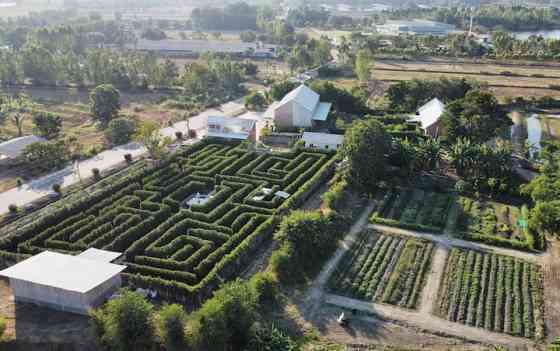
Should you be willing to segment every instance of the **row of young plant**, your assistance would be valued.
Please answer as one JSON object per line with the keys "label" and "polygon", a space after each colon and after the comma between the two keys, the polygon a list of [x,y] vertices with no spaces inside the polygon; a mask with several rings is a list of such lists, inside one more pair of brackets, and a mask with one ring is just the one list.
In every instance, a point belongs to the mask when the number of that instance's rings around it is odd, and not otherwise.
{"label": "row of young plant", "polygon": [[496,246],[506,247],[526,251],[544,250],[545,246],[545,237],[527,227],[527,223],[529,215],[526,207],[519,208],[503,204],[499,204],[488,201],[479,201],[471,198],[463,197],[459,197],[457,204],[457,210],[458,212],[456,230],[466,239],[480,242]]}
{"label": "row of young plant", "polygon": [[441,193],[427,192],[420,189],[398,188],[379,188],[375,195],[375,206],[369,222],[411,229],[436,233],[441,233],[445,228],[447,217],[452,201],[452,195],[445,193]]}
{"label": "row of young plant", "polygon": [[346,252],[341,261],[329,279],[329,287],[335,293],[361,299],[387,303],[407,308],[415,308],[432,255],[433,244],[415,239],[408,239],[396,236],[380,234],[372,231],[366,231],[361,233],[358,239],[351,249]]}
{"label": "row of young plant", "polygon": [[537,265],[510,257],[468,250],[454,248],[451,252],[447,262],[446,268],[439,292],[438,305],[435,312],[440,316],[451,321],[487,329],[498,332],[540,340],[544,337],[542,286],[541,270]]}

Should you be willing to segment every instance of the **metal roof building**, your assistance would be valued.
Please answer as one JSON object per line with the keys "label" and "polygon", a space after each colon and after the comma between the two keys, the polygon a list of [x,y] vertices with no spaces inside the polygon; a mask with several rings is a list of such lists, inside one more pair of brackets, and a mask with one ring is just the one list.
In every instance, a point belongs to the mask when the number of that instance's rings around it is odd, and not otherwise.
{"label": "metal roof building", "polygon": [[313,148],[318,148],[328,150],[337,150],[342,144],[344,140],[344,135],[331,134],[327,133],[304,132],[302,136],[302,140],[304,141],[306,147]]}
{"label": "metal roof building", "polygon": [[411,118],[411,121],[418,122],[420,123],[421,127],[428,136],[437,137],[439,133],[439,125],[440,119],[443,114],[445,110],[445,105],[438,98],[434,98],[424,105],[417,110],[416,115]]}
{"label": "metal roof building", "polygon": [[207,122],[207,137],[216,137],[229,139],[246,140],[248,139],[255,140],[256,128],[255,130],[256,121],[252,119],[237,118],[221,116],[209,116]]}
{"label": "metal roof building", "polygon": [[101,250],[90,250],[77,256],[67,255],[49,251],[45,251],[0,272],[0,276],[9,278],[16,302],[28,302],[62,311],[83,314],[87,314],[92,309],[103,303],[121,284],[120,273],[127,267],[106,262],[112,258],[120,256],[120,254]]}

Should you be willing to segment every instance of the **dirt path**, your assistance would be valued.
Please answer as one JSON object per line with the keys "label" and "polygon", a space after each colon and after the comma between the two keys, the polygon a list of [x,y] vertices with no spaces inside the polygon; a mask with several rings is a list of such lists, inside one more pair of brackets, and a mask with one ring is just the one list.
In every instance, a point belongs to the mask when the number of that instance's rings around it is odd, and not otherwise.
{"label": "dirt path", "polygon": [[444,320],[423,312],[407,310],[388,305],[362,301],[336,295],[326,294],[325,299],[326,303],[332,305],[351,310],[354,309],[368,314],[372,314],[388,320],[400,322],[434,332],[434,333],[452,335],[465,339],[490,344],[499,344],[516,349],[537,348],[532,340],[491,332],[484,329],[469,326]]}
{"label": "dirt path", "polygon": [[330,275],[346,251],[349,250],[355,241],[358,235],[364,228],[367,225],[368,217],[373,209],[374,204],[368,204],[368,206],[364,209],[356,222],[351,228],[347,236],[346,236],[338,249],[332,257],[325,265],[314,282],[309,288],[304,298],[303,307],[303,314],[311,318],[313,318],[317,309],[322,302],[323,293],[323,289]]}
{"label": "dirt path", "polygon": [[468,249],[481,250],[498,254],[505,255],[533,262],[538,262],[544,260],[549,254],[536,254],[524,252],[477,243],[449,237],[444,235],[440,235],[398,228],[376,224],[369,224],[368,228],[394,234],[401,235],[429,240],[448,247],[454,246]]}
{"label": "dirt path", "polygon": [[419,307],[419,312],[425,314],[430,314],[436,301],[441,279],[442,279],[449,251],[448,247],[437,243],[435,247],[435,252],[433,255],[431,265],[431,269],[427,278],[426,284],[423,290],[422,296]]}
{"label": "dirt path", "polygon": [[553,341],[556,337],[560,337],[560,242],[549,242],[549,245],[551,254],[543,260],[544,299],[545,301],[545,320],[548,339],[549,342]]}

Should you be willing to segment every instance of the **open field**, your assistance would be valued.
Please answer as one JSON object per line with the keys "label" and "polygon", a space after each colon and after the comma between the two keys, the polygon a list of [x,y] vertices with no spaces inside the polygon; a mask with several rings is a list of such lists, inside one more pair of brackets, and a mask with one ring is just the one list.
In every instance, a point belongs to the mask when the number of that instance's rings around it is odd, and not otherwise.
{"label": "open field", "polygon": [[[194,304],[204,298],[225,279],[233,278],[253,259],[252,255],[262,242],[270,239],[280,213],[299,206],[316,186],[328,176],[334,164],[333,153],[302,150],[279,154],[249,152],[238,144],[215,144],[208,141],[202,141],[175,154],[171,159],[156,167],[148,167],[142,161],[126,171],[126,175],[118,177],[104,187],[83,198],[43,215],[33,214],[35,221],[0,239],[0,257],[6,265],[48,249],[75,254],[91,247],[124,253],[124,262],[128,267],[122,278],[130,285],[157,290],[164,299]],[[290,194],[288,200],[274,194],[280,189]],[[208,195],[201,198],[198,194]]]}
{"label": "open field", "polygon": [[375,197],[375,207],[369,222],[401,227],[408,228],[438,233],[443,231],[446,224],[448,213],[454,197],[453,194],[428,192],[420,189],[397,188],[389,189],[382,188],[377,190]]}
{"label": "open field", "polygon": [[428,269],[432,253],[433,245],[428,242],[396,236],[382,234],[371,231],[363,231],[352,247],[344,256],[329,280],[330,288],[334,293],[366,300],[387,303],[407,308],[415,308],[424,282],[425,275]]}
{"label": "open field", "polygon": [[435,313],[445,319],[498,332],[540,340],[544,337],[542,274],[539,266],[511,257],[479,252],[473,250],[453,249],[448,259],[445,274],[440,287],[439,302]]}

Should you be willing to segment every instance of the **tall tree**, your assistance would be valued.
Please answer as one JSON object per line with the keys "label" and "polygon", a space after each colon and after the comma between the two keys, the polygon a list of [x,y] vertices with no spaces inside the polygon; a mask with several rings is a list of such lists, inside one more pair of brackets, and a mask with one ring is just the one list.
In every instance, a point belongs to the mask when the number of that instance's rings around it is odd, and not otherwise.
{"label": "tall tree", "polygon": [[368,82],[371,78],[373,72],[374,64],[374,60],[372,54],[367,50],[363,49],[358,52],[356,57],[355,68],[355,72],[359,80],[362,84]]}
{"label": "tall tree", "polygon": [[386,161],[386,156],[389,152],[390,148],[390,137],[386,132],[384,127],[380,122],[373,119],[355,121],[353,125],[346,132],[343,144],[339,150],[341,157],[344,161],[345,172],[351,182],[361,187],[366,191],[373,191],[377,186],[378,181],[385,175]]}
{"label": "tall tree", "polygon": [[120,109],[120,92],[111,85],[100,85],[93,90],[90,94],[90,106],[91,112],[94,118],[102,123],[103,126],[106,126],[110,120],[117,116]]}
{"label": "tall tree", "polygon": [[172,139],[168,137],[163,136],[160,131],[160,127],[157,123],[150,121],[144,121],[139,127],[136,136],[136,140],[141,143],[145,146],[149,153],[151,158],[155,160],[159,160],[163,156],[166,147],[172,143]]}

